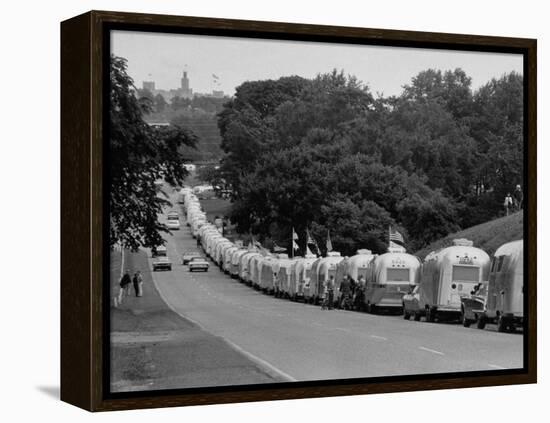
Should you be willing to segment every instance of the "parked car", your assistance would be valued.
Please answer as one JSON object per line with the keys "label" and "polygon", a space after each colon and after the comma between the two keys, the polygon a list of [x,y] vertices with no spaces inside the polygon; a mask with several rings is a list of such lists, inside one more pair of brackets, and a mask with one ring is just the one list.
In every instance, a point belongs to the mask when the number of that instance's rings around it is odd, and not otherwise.
{"label": "parked car", "polygon": [[412,315],[415,321],[419,321],[423,312],[420,310],[419,301],[420,296],[419,293],[419,285],[415,285],[408,293],[404,294],[402,298],[403,314],[404,319],[409,320]]}
{"label": "parked car", "polygon": [[190,273],[191,272],[197,270],[208,271],[209,267],[209,263],[204,258],[200,257],[193,257],[188,263]]}
{"label": "parked car", "polygon": [[176,211],[170,211],[167,216],[167,220],[179,220],[179,213]]}
{"label": "parked car", "polygon": [[480,317],[484,314],[486,305],[487,288],[486,283],[479,283],[472,291],[470,295],[461,297],[461,319],[464,327],[468,327],[472,324],[477,322]]}
{"label": "parked car", "polygon": [[180,228],[180,224],[179,219],[168,219],[166,225],[170,230],[179,230]]}
{"label": "parked car", "polygon": [[187,265],[191,259],[192,260],[194,258],[202,258],[202,255],[197,251],[192,251],[188,252],[185,252],[182,256],[182,263],[183,265]]}
{"label": "parked car", "polygon": [[162,245],[152,249],[152,257],[167,256],[167,250],[166,246]]}
{"label": "parked car", "polygon": [[171,271],[172,269],[172,263],[169,258],[165,256],[161,256],[156,259],[153,263],[153,271],[162,270],[166,270]]}

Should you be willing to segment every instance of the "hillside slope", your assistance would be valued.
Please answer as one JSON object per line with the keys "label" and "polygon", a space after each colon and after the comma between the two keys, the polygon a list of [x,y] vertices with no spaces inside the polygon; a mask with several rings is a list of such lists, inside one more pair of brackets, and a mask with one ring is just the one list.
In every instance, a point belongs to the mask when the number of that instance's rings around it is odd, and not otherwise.
{"label": "hillside slope", "polygon": [[451,245],[453,239],[461,238],[465,238],[473,241],[475,246],[484,250],[491,255],[501,245],[507,242],[523,238],[523,210],[516,213],[462,230],[432,243],[426,247],[414,253],[422,259],[432,251]]}

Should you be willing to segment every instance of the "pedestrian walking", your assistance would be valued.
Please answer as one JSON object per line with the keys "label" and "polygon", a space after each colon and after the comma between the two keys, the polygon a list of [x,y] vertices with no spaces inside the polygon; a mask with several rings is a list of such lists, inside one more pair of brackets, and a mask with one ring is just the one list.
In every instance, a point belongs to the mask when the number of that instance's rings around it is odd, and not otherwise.
{"label": "pedestrian walking", "polygon": [[511,208],[513,207],[514,203],[510,193],[508,193],[504,201],[504,206],[506,214],[506,216],[508,216]]}
{"label": "pedestrian walking", "polygon": [[327,285],[328,297],[328,309],[331,310],[333,309],[334,297],[335,280],[333,275],[332,274],[329,278]]}
{"label": "pedestrian walking", "polygon": [[138,270],[134,275],[133,280],[133,284],[135,292],[136,297],[142,297],[143,295],[143,279],[140,271]]}
{"label": "pedestrian walking", "polygon": [[200,235],[197,235],[196,241],[197,243],[197,247],[199,247],[200,249],[201,245],[201,239]]}
{"label": "pedestrian walking", "polygon": [[328,281],[325,281],[323,284],[323,298],[321,304],[321,309],[324,310],[328,308]]}
{"label": "pedestrian walking", "polygon": [[342,308],[349,308],[350,306],[349,302],[351,290],[351,286],[350,279],[346,274],[341,282],[339,290],[340,292],[340,298],[339,307]]}
{"label": "pedestrian walking", "polygon": [[120,287],[118,299],[118,304],[122,303],[123,297],[129,295],[129,291],[130,285],[132,281],[130,275],[130,270],[126,268],[126,272],[124,274],[121,278],[119,283]]}
{"label": "pedestrian walking", "polygon": [[363,275],[360,275],[357,282],[356,288],[356,292],[354,298],[354,306],[356,310],[361,310],[363,302],[364,302],[364,294],[366,286],[366,283]]}

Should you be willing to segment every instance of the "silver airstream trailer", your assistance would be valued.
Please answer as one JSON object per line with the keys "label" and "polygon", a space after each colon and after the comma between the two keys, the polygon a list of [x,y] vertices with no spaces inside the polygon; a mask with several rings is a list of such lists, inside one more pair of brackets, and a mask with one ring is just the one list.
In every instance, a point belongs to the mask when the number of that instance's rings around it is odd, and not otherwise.
{"label": "silver airstream trailer", "polygon": [[404,248],[392,248],[389,252],[376,257],[372,265],[372,271],[369,278],[366,282],[364,301],[367,312],[375,312],[378,308],[402,310],[402,298],[405,293],[410,291],[411,287],[417,284],[419,279],[421,264],[420,260],[415,256],[406,253]]}
{"label": "silver airstream trailer", "polygon": [[254,256],[250,259],[249,263],[249,267],[250,279],[251,283],[254,288],[259,289],[260,287],[260,278],[261,268],[265,255],[257,255],[259,256]]}
{"label": "silver airstream trailer", "polygon": [[228,241],[221,241],[223,242],[218,242],[215,248],[215,251],[213,259],[216,264],[220,267],[222,267],[225,250],[235,245],[232,242]]}
{"label": "silver airstream trailer", "polygon": [[223,261],[221,266],[223,271],[226,273],[229,273],[231,268],[231,260],[233,253],[239,250],[240,249],[238,246],[234,245],[224,250],[223,255]]}
{"label": "silver airstream trailer", "polygon": [[336,274],[335,301],[340,298],[339,286],[344,277],[347,276],[357,283],[357,281],[361,275],[366,283],[371,276],[374,260],[378,256],[372,254],[372,251],[367,249],[361,249],[356,252],[355,256],[347,257],[338,264]]}
{"label": "silver airstream trailer", "polygon": [[294,284],[295,273],[294,269],[296,265],[296,259],[290,258],[285,254],[283,255],[279,255],[278,258],[273,267],[274,272],[276,275],[274,285],[275,296],[280,297],[290,297],[290,286]]}
{"label": "silver airstream trailer", "polygon": [[251,284],[251,262],[252,258],[256,256],[260,256],[259,252],[255,250],[250,250],[241,257],[239,267],[239,279],[247,284]]}
{"label": "silver airstream trailer", "polygon": [[258,268],[259,274],[259,287],[262,291],[272,294],[274,291],[275,271],[274,266],[277,258],[272,256],[265,256],[261,261]]}
{"label": "silver airstream trailer", "polygon": [[492,260],[488,279],[486,308],[485,313],[480,316],[478,320],[478,327],[482,329],[488,321],[496,324],[499,332],[514,331],[517,326],[522,326],[524,321],[523,306],[524,295],[523,262],[523,240],[518,240],[504,244],[497,249]]}
{"label": "silver airstream trailer", "polygon": [[291,298],[296,301],[300,299],[304,299],[304,286],[310,283],[312,264],[318,259],[316,255],[312,254],[309,254],[304,257],[297,260],[296,265],[294,269],[295,276],[294,277],[294,284],[290,286],[289,294]]}
{"label": "silver airstream trailer", "polygon": [[320,258],[313,263],[311,269],[311,277],[308,285],[305,286],[304,293],[305,298],[311,302],[317,303],[324,298],[324,284],[331,276],[336,277],[336,273],[337,265],[344,259],[339,252],[328,252],[326,257]]}
{"label": "silver airstream trailer", "polygon": [[[458,239],[453,241],[453,245],[431,253],[426,256],[422,269],[422,273],[417,293],[418,303],[418,310],[410,310],[413,315],[426,315],[426,321],[433,322],[437,317],[461,318],[462,303],[460,299],[464,296],[469,296],[474,289],[481,283],[487,280],[490,260],[489,256],[482,250],[473,246],[473,242],[465,239]],[[409,305],[405,302],[404,315],[409,311]]]}
{"label": "silver airstream trailer", "polygon": [[249,251],[246,249],[239,249],[232,254],[231,259],[231,266],[229,270],[230,275],[234,278],[238,278],[240,270],[239,266],[240,266],[241,257],[245,255]]}

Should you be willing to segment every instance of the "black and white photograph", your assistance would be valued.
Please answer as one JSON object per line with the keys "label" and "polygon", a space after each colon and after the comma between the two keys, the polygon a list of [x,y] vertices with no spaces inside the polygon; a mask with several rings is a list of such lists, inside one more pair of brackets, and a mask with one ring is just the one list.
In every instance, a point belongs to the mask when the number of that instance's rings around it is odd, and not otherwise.
{"label": "black and white photograph", "polygon": [[500,374],[525,368],[524,334],[529,323],[524,315],[524,205],[526,201],[524,56],[519,53],[412,47],[126,30],[110,30],[107,150],[108,166],[108,243],[109,385],[111,393],[210,388],[418,376]]}

